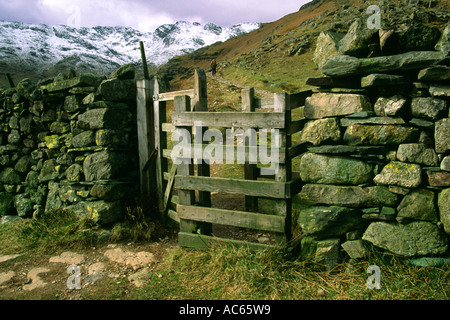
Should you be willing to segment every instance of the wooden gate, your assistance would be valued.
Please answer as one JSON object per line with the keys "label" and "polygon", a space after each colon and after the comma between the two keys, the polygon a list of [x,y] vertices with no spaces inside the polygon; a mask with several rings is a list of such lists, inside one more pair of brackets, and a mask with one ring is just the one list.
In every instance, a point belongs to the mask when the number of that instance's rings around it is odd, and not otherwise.
{"label": "wooden gate", "polygon": [[[255,99],[253,87],[242,90],[242,112],[207,112],[207,86],[206,75],[203,70],[196,70],[194,89],[167,93],[162,93],[157,81],[152,82],[144,80],[138,83],[138,125],[141,167],[141,189],[144,197],[157,203],[158,211],[162,219],[169,218],[178,222],[180,227],[178,240],[181,246],[199,248],[208,246],[214,241],[245,245],[258,249],[268,248],[267,244],[214,237],[212,233],[214,225],[223,225],[265,231],[275,233],[275,245],[288,243],[291,239],[292,198],[301,191],[302,181],[292,172],[292,159],[306,151],[303,143],[292,145],[292,135],[302,130],[305,122],[303,118],[292,120],[292,110],[304,105],[305,98],[311,95],[311,90],[295,94],[275,93],[272,99]],[[236,157],[226,159],[226,163],[244,163],[244,176],[240,179],[210,176],[210,161],[217,160],[211,153],[206,152],[207,148],[217,151],[223,151],[222,156],[231,151]],[[256,133],[259,142],[251,144],[228,144],[222,140],[222,144],[205,144],[203,138],[207,130],[212,128],[224,130],[239,129],[243,132]],[[211,207],[211,192],[245,195],[245,207],[240,211]],[[173,149],[168,149],[167,136],[169,132],[186,134],[191,137],[189,144],[175,145]],[[262,149],[267,147],[266,154],[270,153],[272,169],[263,168],[251,156]],[[277,208],[273,214],[264,214],[258,211],[258,198],[273,199]],[[272,133],[270,146],[261,144],[261,131]],[[174,100],[174,109],[169,123],[165,101]],[[257,112],[263,109],[274,109],[267,112]],[[156,199],[152,199],[150,195],[156,195]],[[243,155],[238,159],[237,154]],[[272,157],[275,152],[276,158]]]}
{"label": "wooden gate", "polygon": [[137,81],[137,125],[139,152],[141,195],[143,205],[154,214],[158,215],[164,221],[167,215],[170,217],[175,218],[174,206],[171,206],[170,200],[172,195],[174,178],[176,171],[176,166],[172,166],[168,173],[170,153],[167,152],[167,133],[173,132],[173,126],[166,121],[170,115],[167,109],[167,102],[174,100],[175,96],[182,95],[188,95],[192,100],[192,107],[197,108],[201,101],[206,101],[206,76],[202,70],[198,70],[195,74],[195,89],[164,93],[164,87],[158,79],[150,80],[141,80]]}

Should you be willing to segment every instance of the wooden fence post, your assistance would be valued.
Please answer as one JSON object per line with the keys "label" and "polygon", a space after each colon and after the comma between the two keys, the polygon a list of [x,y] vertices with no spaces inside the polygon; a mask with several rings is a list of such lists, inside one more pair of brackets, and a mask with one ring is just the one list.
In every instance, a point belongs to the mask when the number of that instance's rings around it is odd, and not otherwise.
{"label": "wooden fence post", "polygon": [[15,88],[15,85],[13,80],[12,79],[11,75],[8,73],[6,73],[5,76],[10,86],[10,88]]}
{"label": "wooden fence post", "polygon": [[195,70],[194,79],[194,97],[192,101],[192,111],[207,111],[207,79],[205,71],[201,69],[197,69]]}
{"label": "wooden fence post", "polygon": [[[176,96],[174,99],[174,107],[175,113],[180,112],[186,112],[191,110],[191,100],[189,96]],[[194,176],[194,167],[191,159],[179,159],[180,163],[178,163],[177,173],[181,176]],[[186,205],[191,206],[195,204],[195,191],[191,190],[186,190],[178,189],[179,205]],[[180,220],[180,232],[191,233],[197,233],[197,222],[181,219]],[[192,137],[192,127],[176,127],[175,130],[180,129],[187,130],[188,134]],[[181,246],[182,244],[182,239],[179,239]]]}
{"label": "wooden fence post", "polygon": [[[201,69],[196,69],[195,72],[194,83],[194,97],[193,101],[192,106],[193,111],[200,112],[206,112],[208,108],[207,107],[207,80],[206,73]],[[208,164],[204,163],[202,159],[195,159],[197,164],[197,175],[201,176],[210,177],[210,167]],[[206,207],[211,207],[211,196],[210,192],[199,191],[199,205]],[[201,145],[203,144],[203,135],[207,128],[199,127],[195,127],[195,143]],[[205,235],[210,235],[212,232],[212,224],[207,223],[203,223],[200,225],[201,233]]]}
{"label": "wooden fence post", "polygon": [[140,80],[136,82],[137,88],[137,123],[138,145],[139,158],[140,176],[140,183],[141,199],[144,210],[149,210],[153,216],[157,212],[155,192],[156,185],[155,166],[156,157],[155,150],[154,121],[153,104],[154,84],[152,81],[144,80]]}
{"label": "wooden fence post", "polygon": [[[284,149],[286,153],[285,158],[286,160],[284,164],[278,164],[278,167],[275,172],[275,181],[288,183],[292,178],[292,166],[288,151],[291,146],[291,137],[288,131],[289,125],[291,121],[291,112],[289,102],[289,95],[285,93],[274,93],[274,112],[285,112],[285,128],[279,131],[279,147]],[[291,238],[291,224],[292,204],[292,200],[291,198],[277,201],[277,213],[285,218],[285,234],[276,233],[276,243],[287,243]]]}
{"label": "wooden fence post", "polygon": [[[255,112],[254,88],[246,88],[242,90],[242,112]],[[257,180],[257,164],[250,164],[246,162],[244,166],[244,172],[246,180]],[[246,211],[250,211],[256,212],[258,209],[258,199],[255,197],[245,196],[245,201]],[[243,128],[244,131],[249,128]]]}
{"label": "wooden fence post", "polygon": [[[156,156],[156,182],[157,186],[156,190],[158,201],[158,206],[160,213],[160,217],[163,221],[165,218],[163,209],[164,207],[164,196],[167,183],[164,178],[164,174],[168,169],[168,161],[163,155],[163,150],[167,148],[167,136],[166,132],[162,131],[162,124],[166,122],[166,101],[159,101],[159,99],[155,99],[153,103],[154,121],[154,133]],[[154,95],[156,95],[163,92],[164,90],[158,78],[155,77],[154,82]]]}
{"label": "wooden fence post", "polygon": [[150,80],[149,74],[148,72],[148,68],[145,51],[144,45],[143,41],[140,41],[140,45],[141,57],[143,67],[144,79],[146,80]]}

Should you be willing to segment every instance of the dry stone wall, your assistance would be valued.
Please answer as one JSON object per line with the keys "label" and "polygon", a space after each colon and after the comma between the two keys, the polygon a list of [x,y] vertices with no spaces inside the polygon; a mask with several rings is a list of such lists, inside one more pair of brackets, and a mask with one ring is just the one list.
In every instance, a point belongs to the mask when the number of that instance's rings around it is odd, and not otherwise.
{"label": "dry stone wall", "polygon": [[[302,243],[302,256],[314,255],[316,260],[332,267],[337,263],[340,252],[344,251],[352,258],[363,258],[371,245],[398,255],[411,258],[448,256],[450,228],[450,123],[449,114],[450,92],[449,26],[433,44],[435,50],[399,52],[390,55],[382,54],[379,35],[385,34],[383,30],[372,30],[369,43],[361,46],[362,37],[352,31],[358,29],[356,23],[349,33],[336,38],[324,33],[320,37],[315,58],[321,68],[324,77],[307,79],[307,83],[317,88],[307,100],[303,111],[308,121],[301,135],[301,140],[309,144],[308,152],[301,157],[300,174],[305,184],[300,194],[302,199],[310,201],[312,205],[300,211],[296,220],[304,236]],[[371,53],[363,51],[371,47]],[[393,29],[391,35],[396,36]]]}
{"label": "dry stone wall", "polygon": [[116,221],[124,215],[124,203],[130,196],[136,194],[139,178],[137,152],[135,71],[133,65],[125,65],[107,77],[90,74],[61,74],[52,79],[46,79],[35,83],[29,79],[22,80],[15,88],[0,91],[0,214],[3,222],[40,215],[63,208],[81,217],[88,217],[103,225]]}

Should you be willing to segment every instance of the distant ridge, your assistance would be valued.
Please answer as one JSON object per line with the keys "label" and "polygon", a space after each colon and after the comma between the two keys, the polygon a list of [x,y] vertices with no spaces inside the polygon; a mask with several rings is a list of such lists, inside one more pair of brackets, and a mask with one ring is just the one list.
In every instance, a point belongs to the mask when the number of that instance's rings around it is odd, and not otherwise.
{"label": "distant ridge", "polygon": [[142,32],[128,27],[107,27],[103,26],[74,28],[69,26],[63,25],[50,26],[42,24],[29,24],[18,22],[0,21],[0,73],[6,73],[26,75],[36,75],[37,77],[52,76],[65,69],[72,68],[80,72],[86,72],[107,73],[126,63],[140,63],[139,41],[144,41],[149,65],[159,65],[164,64],[172,57],[192,52],[202,47],[220,41],[224,41],[235,36],[251,31],[259,27],[259,23],[244,23],[225,28],[211,23],[203,25],[196,22],[179,21],[173,24],[162,25],[152,32]]}

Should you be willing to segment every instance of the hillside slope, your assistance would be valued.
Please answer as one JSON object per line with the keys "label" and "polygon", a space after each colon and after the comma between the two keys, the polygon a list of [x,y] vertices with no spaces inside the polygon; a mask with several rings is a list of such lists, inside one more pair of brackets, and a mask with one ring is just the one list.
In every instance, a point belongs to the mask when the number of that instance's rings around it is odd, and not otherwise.
{"label": "hillside slope", "polygon": [[308,88],[305,82],[306,78],[321,75],[320,71],[312,60],[317,38],[322,31],[330,30],[344,35],[354,21],[364,16],[368,17],[367,8],[372,4],[380,4],[382,28],[397,28],[415,23],[438,27],[442,31],[450,19],[450,0],[438,1],[426,1],[396,0],[374,1],[352,0],[315,0],[303,6],[300,10],[271,23],[264,24],[258,29],[227,41],[202,48],[190,54],[176,57],[158,70],[158,76],[169,78],[173,89],[183,89],[191,86],[191,76],[195,68],[209,69],[210,59],[216,58],[219,66],[218,71],[221,76],[229,80],[242,84],[275,92],[280,91],[293,92]]}

